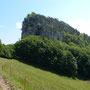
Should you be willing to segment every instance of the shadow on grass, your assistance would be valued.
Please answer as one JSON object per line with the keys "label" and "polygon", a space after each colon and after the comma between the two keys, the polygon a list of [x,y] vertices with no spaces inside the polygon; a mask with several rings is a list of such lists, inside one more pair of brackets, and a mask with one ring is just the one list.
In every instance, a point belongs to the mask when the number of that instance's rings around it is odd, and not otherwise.
{"label": "shadow on grass", "polygon": [[[56,74],[60,76],[64,76],[70,78],[75,79],[79,78],[77,79],[85,81],[88,80],[90,80],[90,78],[86,77],[87,76],[80,75],[74,76],[74,77],[67,74],[62,73],[64,72],[59,72],[55,70],[55,69],[50,66],[50,68],[48,65],[44,66],[39,65],[41,64],[36,64],[25,60],[23,59],[19,59],[21,58],[17,59],[17,58],[15,59],[25,64],[33,66],[33,67],[38,68],[45,71],[48,71],[52,73]],[[47,68],[47,66],[48,66],[48,67]]]}
{"label": "shadow on grass", "polygon": [[79,77],[75,76],[77,77],[70,76],[67,74],[62,73],[64,72],[58,72],[53,68],[50,66],[51,67],[47,66],[49,67],[45,66],[41,66],[40,64],[36,64],[31,62],[31,63],[26,61],[22,59],[15,59],[25,64],[30,65],[36,68],[38,68],[42,70],[51,72],[52,73],[56,74],[60,76],[64,76],[69,78],[76,79],[77,78],[82,80],[86,80],[87,79],[77,76]]}

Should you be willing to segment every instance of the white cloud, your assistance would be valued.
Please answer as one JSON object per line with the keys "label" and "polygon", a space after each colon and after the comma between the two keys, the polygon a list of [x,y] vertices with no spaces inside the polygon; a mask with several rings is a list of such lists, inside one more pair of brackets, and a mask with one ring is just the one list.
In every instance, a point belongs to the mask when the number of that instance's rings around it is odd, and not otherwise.
{"label": "white cloud", "polygon": [[19,22],[16,23],[16,28],[21,29],[22,28],[22,24]]}
{"label": "white cloud", "polygon": [[90,35],[90,21],[81,19],[76,20],[68,21],[67,23],[71,26],[78,30],[82,33],[86,33],[86,34]]}

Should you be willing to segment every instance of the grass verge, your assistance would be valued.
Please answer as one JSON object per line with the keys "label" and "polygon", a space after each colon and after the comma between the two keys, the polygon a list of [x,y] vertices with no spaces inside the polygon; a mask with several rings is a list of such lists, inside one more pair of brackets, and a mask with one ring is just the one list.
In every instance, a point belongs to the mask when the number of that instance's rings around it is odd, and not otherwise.
{"label": "grass verge", "polygon": [[0,58],[0,72],[3,77],[7,80],[14,89],[15,90],[24,90],[25,78],[26,80],[26,90],[90,90],[90,83],[88,82],[86,82],[82,80],[69,78],[64,76],[62,76],[52,73],[48,71],[42,70],[38,68],[34,67],[30,65],[28,65],[18,61],[19,60],[10,59]]}

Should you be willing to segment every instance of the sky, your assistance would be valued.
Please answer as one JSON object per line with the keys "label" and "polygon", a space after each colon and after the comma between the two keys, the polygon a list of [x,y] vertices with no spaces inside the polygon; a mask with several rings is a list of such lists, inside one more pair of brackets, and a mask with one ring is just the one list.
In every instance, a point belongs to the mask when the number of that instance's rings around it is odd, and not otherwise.
{"label": "sky", "polygon": [[38,14],[42,14],[43,15],[52,17],[65,22],[69,24],[71,26],[78,30],[82,33],[86,33],[86,34],[90,35],[90,0],[0,0],[0,38],[2,41],[2,43],[6,44],[10,44],[14,43],[19,40],[21,39],[21,34],[22,30],[21,32],[22,23],[24,19],[27,15],[28,14],[32,12],[34,12]]}

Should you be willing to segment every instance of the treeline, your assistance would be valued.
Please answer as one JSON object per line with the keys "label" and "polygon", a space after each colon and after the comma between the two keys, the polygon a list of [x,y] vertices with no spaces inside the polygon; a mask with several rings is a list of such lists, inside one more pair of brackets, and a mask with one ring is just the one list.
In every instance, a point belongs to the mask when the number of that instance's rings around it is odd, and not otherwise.
{"label": "treeline", "polygon": [[55,39],[53,40],[49,39],[44,37],[45,38],[41,38],[40,36],[29,36],[25,38],[24,38],[21,40],[17,42],[13,45],[3,45],[0,40],[0,55],[1,57],[10,58],[17,58],[17,57],[25,61],[26,62],[33,63],[43,67],[49,68],[58,73],[60,73],[67,74],[65,75],[76,77],[74,76],[80,75],[86,77],[90,77],[90,46],[86,47],[87,48],[82,48],[78,46],[72,42],[71,42],[68,44],[65,43]]}
{"label": "treeline", "polygon": [[14,58],[15,56],[15,48],[13,44],[7,45],[2,44],[1,39],[0,41],[0,57],[9,58]]}
{"label": "treeline", "polygon": [[59,41],[55,39],[53,40],[46,38],[42,38],[39,36],[31,36],[24,38],[16,43],[15,45],[15,49],[16,55],[17,56],[28,62],[34,63],[39,65],[42,66],[46,67],[51,68],[56,72],[66,74],[70,76],[74,76],[79,75],[87,77],[90,77],[90,47],[86,48],[81,48],[79,47],[75,44],[71,42],[70,44],[69,42],[69,45],[63,42]]}
{"label": "treeline", "polygon": [[90,37],[89,36],[85,34],[75,35],[67,33],[64,32],[63,35],[64,35],[63,38],[63,42],[67,43],[68,44],[72,42],[80,47],[86,47],[90,45]]}
{"label": "treeline", "polygon": [[80,75],[86,77],[90,77],[90,46],[86,47],[87,48],[82,48],[78,46],[72,42],[68,44],[65,43],[55,39],[53,40],[46,38],[42,38],[39,36],[29,36],[25,38],[24,38],[21,40],[17,42],[13,45],[3,45],[0,41],[0,55],[1,57],[12,58],[17,58],[17,57],[25,61],[26,62],[33,63],[43,67],[49,68],[58,73],[60,73],[67,74],[65,75],[76,77],[74,76]]}

